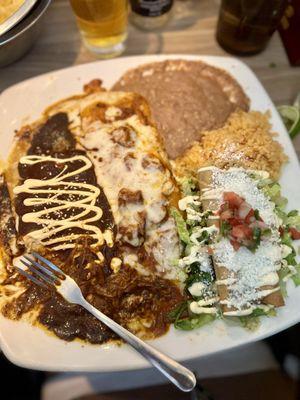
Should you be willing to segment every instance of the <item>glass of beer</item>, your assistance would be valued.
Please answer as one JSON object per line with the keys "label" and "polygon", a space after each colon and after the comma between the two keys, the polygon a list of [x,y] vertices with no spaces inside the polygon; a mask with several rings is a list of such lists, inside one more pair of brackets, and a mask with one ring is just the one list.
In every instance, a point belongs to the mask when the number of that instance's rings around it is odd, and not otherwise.
{"label": "glass of beer", "polygon": [[222,0],[217,28],[217,40],[222,47],[227,51],[234,54],[243,55],[250,55],[258,53],[264,49],[273,33],[278,26],[286,5],[286,0]]}
{"label": "glass of beer", "polygon": [[124,51],[125,47],[124,43],[127,37],[128,4],[128,0],[70,0],[74,12],[76,16],[78,26],[85,44],[88,49],[96,53],[103,58],[109,58],[120,54]]}

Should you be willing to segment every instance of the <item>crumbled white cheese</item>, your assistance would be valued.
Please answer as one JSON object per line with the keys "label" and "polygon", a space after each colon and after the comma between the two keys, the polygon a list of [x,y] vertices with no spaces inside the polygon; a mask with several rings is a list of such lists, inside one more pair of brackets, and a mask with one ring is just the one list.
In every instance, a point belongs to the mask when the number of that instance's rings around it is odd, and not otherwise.
{"label": "crumbled white cheese", "polygon": [[263,293],[259,290],[262,285],[276,285],[274,275],[281,263],[281,250],[280,246],[277,242],[263,241],[254,253],[243,246],[236,252],[227,238],[222,238],[219,242],[214,245],[214,259],[218,266],[223,266],[229,271],[233,272],[237,280],[233,284],[229,285],[229,296],[226,302],[227,305],[239,309],[250,306],[254,302],[261,298]]}
{"label": "crumbled white cheese", "polygon": [[264,222],[271,227],[279,228],[279,220],[274,212],[275,206],[264,193],[264,192],[257,187],[257,182],[249,176],[249,174],[246,170],[237,168],[231,168],[228,170],[221,170],[214,168],[212,172],[211,186],[205,192],[203,198],[208,199],[212,198],[222,200],[222,193],[226,192],[233,192],[244,198],[248,204],[250,204],[253,209],[257,209]]}

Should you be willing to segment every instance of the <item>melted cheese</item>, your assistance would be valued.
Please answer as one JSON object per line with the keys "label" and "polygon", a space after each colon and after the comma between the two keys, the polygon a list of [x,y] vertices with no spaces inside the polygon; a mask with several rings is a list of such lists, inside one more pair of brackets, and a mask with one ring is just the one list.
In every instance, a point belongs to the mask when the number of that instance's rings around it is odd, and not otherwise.
{"label": "melted cheese", "polygon": [[[170,172],[166,169],[161,170],[162,164],[155,169],[145,169],[142,164],[144,158],[150,156],[144,141],[138,134],[133,147],[127,147],[120,145],[112,140],[112,133],[114,129],[122,127],[127,124],[135,130],[137,134],[142,127],[136,116],[132,116],[125,121],[116,121],[108,127],[96,121],[89,126],[85,136],[81,142],[86,149],[91,152],[96,173],[99,182],[101,182],[112,208],[117,224],[124,216],[119,213],[118,197],[119,191],[123,188],[127,188],[133,191],[142,191],[144,200],[144,206],[148,216],[148,222],[159,223],[164,217],[166,212],[165,207],[167,203],[165,194],[170,194],[174,188],[170,184]],[[151,127],[143,127],[148,131],[144,133],[151,139]]]}
{"label": "melted cheese", "polygon": [[[152,254],[157,263],[157,273],[171,279],[178,278],[176,269],[173,265],[173,261],[179,256],[179,244],[176,227],[173,218],[167,217],[168,197],[174,189],[169,170],[160,162],[160,150],[157,142],[156,131],[150,126],[143,125],[136,115],[131,116],[124,120],[113,120],[120,115],[116,107],[108,107],[105,114],[109,119],[109,123],[104,123],[98,120],[91,122],[85,120],[82,125],[85,133],[80,141],[93,161],[98,182],[103,188],[110,204],[116,222],[119,228],[118,240],[124,240],[132,246],[137,247],[143,243],[148,254]],[[129,203],[124,206],[119,205],[119,193],[123,189],[142,194],[142,201]],[[131,131],[131,141],[123,145],[114,139],[114,131],[125,128]],[[145,219],[145,237],[141,239],[138,235],[138,224],[143,215]],[[135,260],[134,262],[129,256],[130,264],[140,271],[143,267]],[[120,227],[131,231],[127,236],[123,234]]]}

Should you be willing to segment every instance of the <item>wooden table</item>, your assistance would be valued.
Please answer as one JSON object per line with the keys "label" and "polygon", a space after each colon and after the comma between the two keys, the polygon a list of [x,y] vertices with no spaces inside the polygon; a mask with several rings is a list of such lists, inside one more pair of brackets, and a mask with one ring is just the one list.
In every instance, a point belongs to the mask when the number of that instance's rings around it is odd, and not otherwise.
{"label": "wooden table", "polygon": [[[129,36],[125,55],[173,53],[180,54],[228,55],[217,43],[215,39],[215,31],[219,4],[219,0],[177,0],[175,4],[173,19],[161,32],[153,33],[142,32],[130,25],[129,30]],[[82,43],[68,0],[54,0],[48,11],[43,32],[39,40],[31,51],[21,60],[7,67],[0,69],[0,91],[13,84],[36,75],[73,65],[94,61],[96,57],[85,49]],[[272,38],[268,48],[262,53],[256,56],[246,57],[241,59],[253,69],[276,104],[287,104],[293,101],[296,96],[300,91],[300,67],[290,67],[285,52],[277,32]],[[300,135],[295,141],[295,146],[300,156]]]}

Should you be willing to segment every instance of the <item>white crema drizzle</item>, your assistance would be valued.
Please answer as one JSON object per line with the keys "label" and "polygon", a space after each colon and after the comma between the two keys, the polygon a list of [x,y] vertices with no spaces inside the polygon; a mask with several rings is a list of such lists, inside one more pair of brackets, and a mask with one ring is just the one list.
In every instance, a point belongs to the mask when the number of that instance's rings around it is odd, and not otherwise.
{"label": "white crema drizzle", "polygon": [[[76,182],[76,176],[92,167],[91,161],[86,157],[82,155],[78,155],[68,158],[57,158],[49,156],[39,156],[34,155],[22,157],[19,162],[24,165],[35,165],[47,162],[51,162],[64,165],[63,171],[51,178],[42,180],[38,179],[26,179],[23,184],[14,188],[14,194],[30,194],[32,196],[25,199],[23,205],[30,207],[38,207],[43,209],[26,213],[22,217],[23,223],[33,223],[43,227],[27,234],[24,239],[28,237],[41,243],[45,246],[50,246],[54,250],[66,249],[75,247],[76,241],[82,234],[65,232],[70,229],[79,228],[86,232],[94,241],[93,246],[102,245],[106,241],[109,245],[112,244],[112,233],[109,229],[103,233],[99,227],[93,225],[94,222],[99,221],[103,213],[101,208],[95,205],[100,192],[99,187],[82,182]],[[84,164],[73,171],[67,172],[68,168],[66,164],[75,162],[79,161]],[[64,217],[64,213],[71,209],[78,209],[78,213],[59,219],[60,216]],[[74,177],[74,181],[68,181],[70,177]],[[49,197],[40,197],[45,194],[50,195]],[[62,195],[65,195],[65,199],[61,199]]]}
{"label": "white crema drizzle", "polygon": [[[190,237],[191,244],[187,255],[179,260],[179,266],[182,268],[189,268],[191,264],[198,262],[200,271],[208,273],[213,277],[213,267],[211,258],[207,251],[207,246],[203,243],[206,240],[200,241],[203,232],[207,232],[210,236],[216,230],[215,226],[206,227],[198,226],[194,226],[193,231]],[[217,314],[217,309],[214,305],[218,302],[219,298],[215,295],[215,291],[210,283],[198,282],[194,282],[188,289],[192,296],[201,298],[191,302],[189,306],[191,311],[195,314]],[[197,207],[201,204],[199,196],[187,196],[181,199],[178,204],[180,210],[185,211],[187,215],[187,219],[197,224],[202,221],[203,217],[206,213],[202,213],[198,210],[196,210],[192,207]]]}

